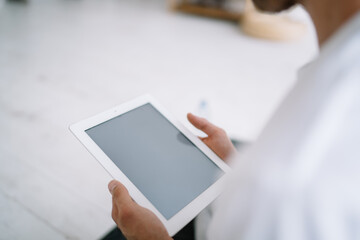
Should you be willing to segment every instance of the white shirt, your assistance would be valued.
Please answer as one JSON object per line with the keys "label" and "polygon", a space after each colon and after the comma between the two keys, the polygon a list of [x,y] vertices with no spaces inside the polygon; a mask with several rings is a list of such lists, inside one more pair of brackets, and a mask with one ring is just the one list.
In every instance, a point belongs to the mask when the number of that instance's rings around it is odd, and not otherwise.
{"label": "white shirt", "polygon": [[257,240],[274,239],[287,240],[314,239],[333,240],[360,239],[360,12],[326,43],[316,61],[305,67],[299,74],[299,80],[277,111],[257,141],[243,156],[238,156],[234,159],[233,174],[225,192],[212,206],[210,211],[201,213],[212,217],[209,224],[197,221],[197,239],[218,240]]}

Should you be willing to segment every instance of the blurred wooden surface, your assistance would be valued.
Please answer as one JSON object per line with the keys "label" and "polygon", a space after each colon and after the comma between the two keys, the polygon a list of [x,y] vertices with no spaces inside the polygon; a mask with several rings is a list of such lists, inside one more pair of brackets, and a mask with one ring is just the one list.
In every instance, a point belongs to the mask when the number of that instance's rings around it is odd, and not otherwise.
{"label": "blurred wooden surface", "polygon": [[177,4],[174,4],[173,8],[174,10],[186,13],[198,15],[215,18],[227,20],[237,22],[241,20],[242,14],[240,13],[232,12],[224,9],[213,7],[208,7],[192,4],[187,1],[181,1]]}

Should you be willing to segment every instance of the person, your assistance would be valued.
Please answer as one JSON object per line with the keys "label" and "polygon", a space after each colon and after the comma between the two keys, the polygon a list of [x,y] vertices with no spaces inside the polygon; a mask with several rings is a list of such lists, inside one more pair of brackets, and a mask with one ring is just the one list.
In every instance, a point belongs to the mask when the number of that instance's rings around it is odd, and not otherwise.
{"label": "person", "polygon": [[[255,143],[241,156],[234,154],[230,157],[233,147],[225,132],[202,118],[189,114],[188,119],[196,127],[209,135],[202,140],[220,156],[228,161],[234,170],[231,179],[219,199],[211,205],[209,222],[202,225],[202,232],[197,235],[197,239],[215,240],[254,239],[327,239],[360,239],[360,149],[360,0],[254,0],[254,4],[261,10],[275,12],[281,11],[299,3],[309,12],[317,31],[320,53],[316,60],[303,68],[300,72],[298,81],[273,116]],[[108,186],[113,198],[112,217],[127,239],[171,239],[164,227],[153,213],[133,202],[125,187],[114,179]]]}

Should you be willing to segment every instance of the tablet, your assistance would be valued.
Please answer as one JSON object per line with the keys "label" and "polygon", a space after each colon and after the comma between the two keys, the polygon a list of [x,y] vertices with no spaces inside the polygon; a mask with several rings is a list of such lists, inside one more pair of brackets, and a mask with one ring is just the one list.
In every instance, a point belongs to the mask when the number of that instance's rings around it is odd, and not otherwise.
{"label": "tablet", "polygon": [[211,150],[200,140],[187,129],[150,96],[146,95],[79,122],[70,126],[70,130],[109,173],[115,179],[123,183],[127,188],[131,196],[138,204],[151,210],[163,223],[171,236],[179,231],[220,194],[225,177],[229,171],[229,167]]}

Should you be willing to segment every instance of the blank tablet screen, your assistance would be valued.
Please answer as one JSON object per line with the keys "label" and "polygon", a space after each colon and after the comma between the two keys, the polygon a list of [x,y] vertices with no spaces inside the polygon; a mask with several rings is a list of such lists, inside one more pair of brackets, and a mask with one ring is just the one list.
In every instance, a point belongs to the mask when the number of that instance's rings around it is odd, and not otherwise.
{"label": "blank tablet screen", "polygon": [[133,183],[144,195],[159,211],[167,220],[173,216],[198,196],[214,183],[224,172],[215,164],[157,110],[152,105],[148,103],[96,126],[86,130],[86,132],[91,138],[102,150]]}

